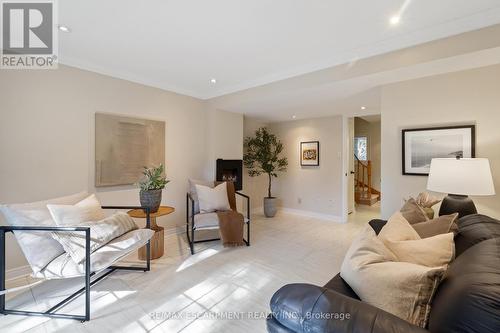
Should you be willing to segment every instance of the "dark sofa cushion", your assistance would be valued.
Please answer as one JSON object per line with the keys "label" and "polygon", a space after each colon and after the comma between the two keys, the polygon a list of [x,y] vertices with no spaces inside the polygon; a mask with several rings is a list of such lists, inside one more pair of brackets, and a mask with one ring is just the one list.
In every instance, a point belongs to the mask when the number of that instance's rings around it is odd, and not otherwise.
{"label": "dark sofa cushion", "polygon": [[458,256],[471,247],[485,240],[496,238],[500,238],[500,221],[484,215],[474,214],[475,215],[470,215],[460,218],[457,222],[458,228],[458,232],[455,238],[456,257]]}
{"label": "dark sofa cushion", "polygon": [[471,247],[460,255],[451,265],[445,278],[441,283],[436,293],[432,306],[429,322],[429,331],[434,332],[478,332],[487,333],[500,332],[500,238],[491,238]]}
{"label": "dark sofa cushion", "polygon": [[358,296],[351,288],[342,278],[338,273],[334,278],[329,281],[324,287],[337,292],[343,295],[350,297],[354,299],[361,300]]}

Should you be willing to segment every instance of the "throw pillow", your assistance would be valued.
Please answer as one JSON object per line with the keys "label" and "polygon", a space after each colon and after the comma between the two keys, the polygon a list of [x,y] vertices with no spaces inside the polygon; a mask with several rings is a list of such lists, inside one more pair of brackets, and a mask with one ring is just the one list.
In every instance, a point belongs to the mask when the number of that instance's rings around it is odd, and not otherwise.
{"label": "throw pillow", "polygon": [[55,222],[59,226],[73,226],[78,225],[84,222],[97,221],[101,220],[105,218],[105,214],[95,194],[93,194],[74,205],[55,205],[49,204],[47,207]]}
{"label": "throw pillow", "polygon": [[417,203],[414,198],[411,198],[407,200],[403,206],[400,211],[404,218],[411,224],[427,221],[428,219],[427,215],[425,212]]}
{"label": "throw pillow", "polygon": [[378,237],[382,240],[384,244],[396,257],[399,261],[412,263],[431,267],[446,266],[453,260],[455,252],[454,242],[452,233],[442,234],[422,239],[409,223],[404,218],[400,213],[395,213],[389,220],[379,233]]}
{"label": "throw pillow", "polygon": [[415,240],[420,239],[420,237],[413,227],[412,227],[400,212],[398,212],[391,216],[385,225],[379,233],[379,237],[384,240],[385,239],[397,241],[406,240]]}
{"label": "throw pillow", "polygon": [[214,182],[206,181],[201,180],[189,179],[189,193],[193,201],[194,210],[194,214],[199,214],[200,212],[199,202],[196,189],[196,185],[201,185],[206,186],[212,188],[214,187]]}
{"label": "throw pillow", "polygon": [[458,229],[456,222],[458,217],[458,213],[448,215],[444,215],[434,219],[424,222],[412,224],[412,226],[417,232],[421,238],[425,238],[434,236],[439,234],[443,234],[451,232],[456,233]]}
{"label": "throw pillow", "polygon": [[225,182],[213,188],[201,185],[195,185],[201,213],[208,213],[216,211],[226,211],[230,209],[227,192],[227,185]]}
{"label": "throw pillow", "polygon": [[[91,238],[90,243],[90,249],[91,253],[110,242],[112,240],[130,231],[138,228],[133,219],[127,214],[123,212],[118,212],[109,217],[103,219],[99,221],[87,222],[76,224],[73,226],[82,227],[90,227],[90,234]],[[86,249],[86,243],[85,232],[53,232],[52,237],[59,242],[75,263],[79,264],[85,261]]]}
{"label": "throw pillow", "polygon": [[395,315],[415,325],[426,327],[430,310],[432,299],[445,271],[445,267],[431,267],[405,262],[398,262],[396,257],[376,235],[369,225],[353,242],[346,255],[341,267],[341,276],[363,301]]}
{"label": "throw pillow", "polygon": [[[12,226],[56,226],[47,207],[47,204],[71,205],[76,203],[88,196],[87,192],[83,192],[72,195],[38,202],[20,204],[12,204],[0,205],[0,210],[5,219],[6,223]],[[15,231],[14,234],[19,245],[34,273],[37,274],[53,260],[65,252],[58,242],[52,238],[50,232],[34,231]]]}

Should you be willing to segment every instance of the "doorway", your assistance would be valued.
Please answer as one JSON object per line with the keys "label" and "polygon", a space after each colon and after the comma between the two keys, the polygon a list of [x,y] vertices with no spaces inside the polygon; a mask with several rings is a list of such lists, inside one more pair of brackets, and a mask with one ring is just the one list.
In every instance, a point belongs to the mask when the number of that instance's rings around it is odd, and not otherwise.
{"label": "doorway", "polygon": [[344,131],[345,135],[344,148],[345,156],[344,161],[345,175],[346,179],[344,183],[344,194],[345,198],[344,203],[344,216],[347,221],[352,214],[362,213],[368,217],[377,218],[380,216],[380,202],[382,198],[381,187],[381,119],[380,115],[371,115],[367,116],[346,117],[344,121]]}

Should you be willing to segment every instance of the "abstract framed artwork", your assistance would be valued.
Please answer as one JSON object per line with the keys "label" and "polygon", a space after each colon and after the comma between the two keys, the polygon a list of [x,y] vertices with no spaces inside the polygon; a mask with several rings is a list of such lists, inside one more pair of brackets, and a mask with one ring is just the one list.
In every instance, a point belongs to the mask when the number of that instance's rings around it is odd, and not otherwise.
{"label": "abstract framed artwork", "polygon": [[402,131],[402,171],[403,175],[413,175],[428,176],[430,168],[430,163],[433,158],[454,158],[458,156],[462,158],[475,158],[475,125],[467,125],[465,126],[456,126],[429,128],[411,129],[406,129]]}
{"label": "abstract framed artwork", "polygon": [[307,142],[301,142],[300,145],[300,165],[303,166],[319,166],[319,141],[309,141]]}
{"label": "abstract framed artwork", "polygon": [[157,166],[165,163],[165,122],[110,114],[95,113],[95,187],[101,187],[106,186],[129,185],[137,183],[141,176],[144,166]]}

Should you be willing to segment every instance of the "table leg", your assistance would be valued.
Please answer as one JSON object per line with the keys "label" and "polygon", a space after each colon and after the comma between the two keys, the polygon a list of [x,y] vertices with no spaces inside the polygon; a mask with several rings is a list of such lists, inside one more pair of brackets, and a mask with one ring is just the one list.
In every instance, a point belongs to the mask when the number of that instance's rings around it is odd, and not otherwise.
{"label": "table leg", "polygon": [[[151,220],[151,229],[155,231],[155,233],[151,239],[151,246],[150,259],[157,259],[163,256],[164,252],[164,228],[156,224],[156,218],[152,217]],[[146,246],[139,248],[139,260],[146,260]]]}

